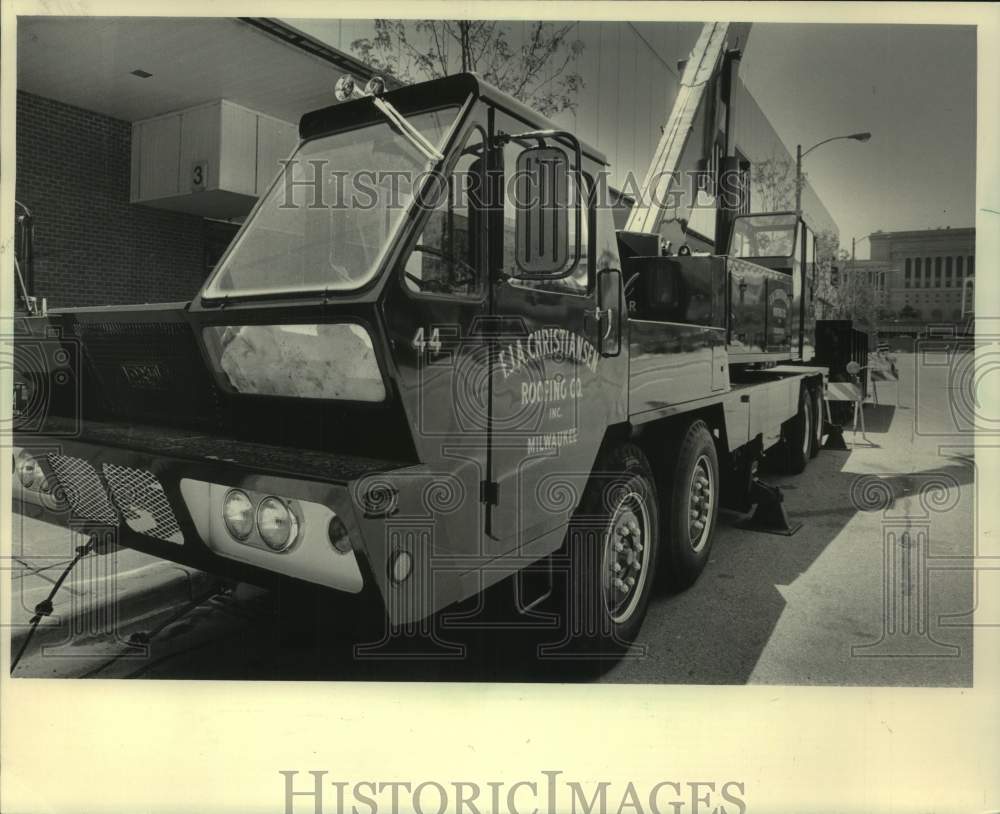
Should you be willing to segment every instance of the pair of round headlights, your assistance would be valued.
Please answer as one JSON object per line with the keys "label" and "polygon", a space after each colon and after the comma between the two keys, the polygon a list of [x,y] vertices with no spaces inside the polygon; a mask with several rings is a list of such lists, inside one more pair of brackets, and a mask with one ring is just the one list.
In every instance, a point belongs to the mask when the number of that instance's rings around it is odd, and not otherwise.
{"label": "pair of round headlights", "polygon": [[253,503],[247,493],[238,489],[232,489],[226,495],[223,506],[223,517],[227,529],[234,538],[241,541],[246,540],[255,528],[263,542],[272,550],[278,552],[287,550],[297,539],[299,532],[299,520],[289,504],[280,498],[273,496],[264,497],[255,508]]}

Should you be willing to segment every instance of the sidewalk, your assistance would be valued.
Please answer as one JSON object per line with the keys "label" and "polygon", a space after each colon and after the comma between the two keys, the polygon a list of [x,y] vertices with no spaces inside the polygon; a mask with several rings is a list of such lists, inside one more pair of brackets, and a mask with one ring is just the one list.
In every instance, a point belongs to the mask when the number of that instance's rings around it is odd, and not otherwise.
{"label": "sidewalk", "polygon": [[[55,677],[72,673],[82,658],[87,660],[119,653],[129,637],[125,631],[168,615],[208,590],[214,580],[209,574],[123,548],[102,555],[91,553],[78,562],[53,599],[53,614],[42,620],[14,674]],[[15,514],[13,518],[11,557],[6,567],[11,569],[11,654],[16,655],[27,635],[36,604],[45,599],[86,538],[68,529]]]}

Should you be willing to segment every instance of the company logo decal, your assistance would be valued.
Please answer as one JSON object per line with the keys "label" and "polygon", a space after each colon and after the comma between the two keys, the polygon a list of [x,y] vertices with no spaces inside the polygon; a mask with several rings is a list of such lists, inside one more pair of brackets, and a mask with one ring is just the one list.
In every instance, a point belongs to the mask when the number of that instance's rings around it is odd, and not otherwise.
{"label": "company logo decal", "polygon": [[128,384],[134,387],[149,389],[164,389],[166,385],[166,372],[156,363],[123,363],[120,368]]}
{"label": "company logo decal", "polygon": [[591,372],[596,373],[600,356],[595,347],[584,337],[562,328],[547,328],[534,331],[525,340],[517,340],[499,353],[499,362],[504,379],[521,370],[525,365],[535,361],[550,359],[556,362],[574,361],[589,368]]}
{"label": "company logo decal", "polygon": [[786,318],[789,301],[787,291],[782,288],[778,288],[771,293],[768,299],[772,315],[777,318],[781,319]]}

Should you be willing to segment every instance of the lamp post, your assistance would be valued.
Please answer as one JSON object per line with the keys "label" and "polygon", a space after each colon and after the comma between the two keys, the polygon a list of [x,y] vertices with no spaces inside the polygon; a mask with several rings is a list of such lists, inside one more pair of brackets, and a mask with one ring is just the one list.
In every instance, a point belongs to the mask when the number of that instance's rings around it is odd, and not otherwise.
{"label": "lamp post", "polygon": [[[797,218],[796,227],[796,233],[799,228],[798,222],[802,219],[802,188],[803,184],[802,171],[802,161],[808,154],[819,147],[832,141],[846,139],[862,142],[867,142],[871,137],[871,132],[861,132],[852,134],[836,136],[825,139],[815,144],[806,150],[802,150],[801,144],[796,145],[796,174],[795,181],[796,203],[795,209]],[[803,352],[804,340],[804,313],[800,310],[799,352],[801,357]],[[805,280],[803,276],[802,286],[803,293],[805,290]],[[803,275],[805,271],[803,267]]]}
{"label": "lamp post", "polygon": [[797,144],[796,155],[796,212],[799,218],[802,213],[801,203],[802,179],[802,160],[811,152],[824,144],[837,140],[847,139],[862,142],[867,142],[871,137],[871,132],[862,132],[846,135],[834,136],[821,141],[804,151],[802,149],[801,144]]}
{"label": "lamp post", "polygon": [[870,235],[865,235],[859,238],[852,237],[851,263],[850,268],[850,317],[853,323],[855,317],[856,295],[856,271],[855,267],[856,259],[856,242],[863,241],[869,239]]}

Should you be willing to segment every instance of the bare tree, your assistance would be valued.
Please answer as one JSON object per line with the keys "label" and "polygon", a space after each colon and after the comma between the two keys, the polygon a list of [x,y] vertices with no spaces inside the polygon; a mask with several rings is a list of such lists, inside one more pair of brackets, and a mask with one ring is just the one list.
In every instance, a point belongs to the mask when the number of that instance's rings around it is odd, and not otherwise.
{"label": "bare tree", "polygon": [[861,329],[874,327],[876,320],[876,305],[874,289],[869,273],[862,269],[856,268],[852,261],[850,252],[842,248],[839,253],[839,262],[841,270],[836,312],[836,318],[854,320]]}
{"label": "bare tree", "polygon": [[[755,209],[762,212],[789,210],[795,209],[796,187],[795,163],[789,158],[772,155],[772,157],[753,164],[752,173],[752,182],[759,204]],[[805,183],[804,173],[800,182]]]}
{"label": "bare tree", "polygon": [[837,233],[831,230],[825,230],[817,233],[816,264],[814,278],[810,282],[812,294],[816,302],[816,318],[821,319],[831,317],[830,309],[835,308],[837,303],[839,281],[835,281],[833,275],[833,267],[837,262],[839,243],[839,237]]}
{"label": "bare tree", "polygon": [[353,41],[350,47],[362,61],[407,83],[437,78],[458,72],[475,71],[487,81],[546,115],[576,108],[576,92],[584,85],[581,75],[574,70],[574,62],[584,47],[582,41],[570,37],[575,24],[556,24],[540,21],[529,23],[523,42],[512,46],[512,24],[494,20],[398,20],[376,19],[374,36]]}

